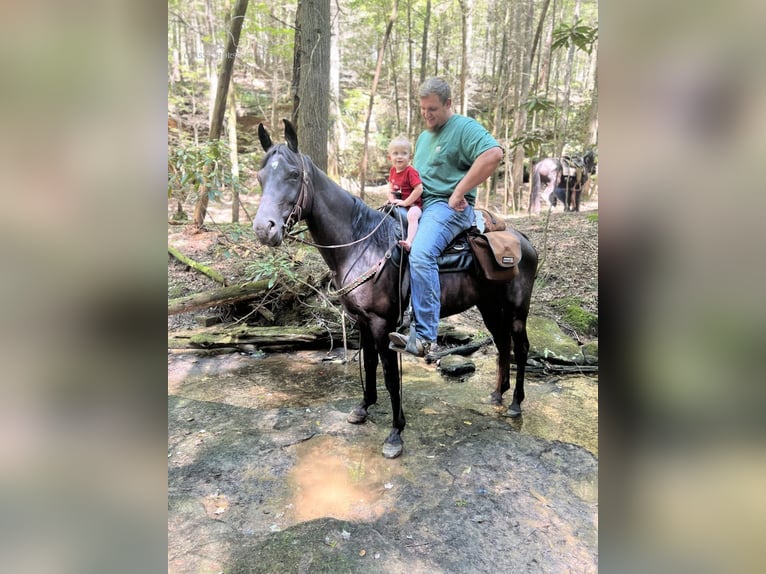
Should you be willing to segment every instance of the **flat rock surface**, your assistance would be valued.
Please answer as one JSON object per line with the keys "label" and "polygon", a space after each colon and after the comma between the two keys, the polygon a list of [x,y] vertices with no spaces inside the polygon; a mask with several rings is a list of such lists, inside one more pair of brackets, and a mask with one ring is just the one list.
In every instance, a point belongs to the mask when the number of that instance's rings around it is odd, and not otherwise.
{"label": "flat rock surface", "polygon": [[404,408],[408,419],[403,456],[392,461],[381,457],[382,443],[391,428],[391,406],[382,381],[378,382],[379,401],[365,425],[350,425],[344,420],[361,396],[357,363],[342,364],[319,353],[306,352],[257,358],[239,355],[202,358],[189,355],[169,355],[168,440],[168,572],[460,572],[597,572],[597,380],[590,377],[528,378],[522,419],[509,419],[488,404],[494,380],[494,354],[488,351],[472,355],[478,370],[461,383],[439,376],[437,369],[409,356],[404,361]]}

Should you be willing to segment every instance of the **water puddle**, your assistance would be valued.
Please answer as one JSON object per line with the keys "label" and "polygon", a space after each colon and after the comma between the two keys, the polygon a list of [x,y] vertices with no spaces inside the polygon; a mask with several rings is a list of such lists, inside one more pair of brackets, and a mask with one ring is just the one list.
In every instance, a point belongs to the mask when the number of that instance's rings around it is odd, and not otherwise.
{"label": "water puddle", "polygon": [[[263,409],[292,408],[311,408],[340,400],[357,401],[361,395],[358,365],[324,361],[320,352],[301,352],[286,354],[275,354],[259,359],[240,355],[203,358],[188,355],[175,358],[169,372],[169,393],[195,400],[215,402],[239,407]],[[506,418],[508,425],[516,431],[547,439],[578,444],[598,456],[598,379],[586,375],[540,376],[529,374],[525,382],[526,398],[523,404],[524,413],[520,419]],[[405,412],[410,420],[414,417],[432,414],[444,414],[455,409],[467,409],[484,416],[503,416],[489,402],[489,396],[494,387],[495,358],[493,354],[476,354],[470,358],[476,363],[476,372],[461,379],[441,376],[436,367],[407,356],[403,362],[404,379],[403,394]],[[391,408],[379,368],[378,384],[379,408]],[[506,405],[510,402],[510,390],[506,395]]]}
{"label": "water puddle", "polygon": [[366,445],[351,445],[330,436],[320,436],[296,446],[296,464],[290,475],[290,482],[293,490],[292,505],[294,521],[300,522],[325,517],[356,521],[371,521],[379,517],[392,508],[395,502],[392,479],[401,474],[401,465],[386,460],[380,454],[380,447],[378,443]]}

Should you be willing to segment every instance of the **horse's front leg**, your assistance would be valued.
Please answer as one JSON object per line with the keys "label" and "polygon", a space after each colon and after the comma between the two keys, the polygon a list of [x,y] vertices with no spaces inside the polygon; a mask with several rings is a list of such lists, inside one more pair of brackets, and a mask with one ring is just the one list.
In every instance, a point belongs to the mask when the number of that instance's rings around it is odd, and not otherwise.
{"label": "horse's front leg", "polygon": [[390,398],[392,409],[392,429],[383,446],[383,455],[387,458],[395,458],[401,455],[403,450],[403,441],[401,434],[406,425],[406,421],[402,405],[401,384],[397,353],[389,349],[388,332],[393,328],[382,321],[377,327],[373,326],[374,335],[382,365],[384,379]]}
{"label": "horse's front leg", "polygon": [[384,442],[383,455],[387,458],[395,458],[401,455],[403,448],[403,441],[401,434],[406,425],[406,421],[402,403],[400,375],[398,365],[398,354],[387,348],[388,340],[386,335],[385,342],[386,348],[380,352],[385,384],[390,396],[392,411],[392,430]]}
{"label": "horse's front leg", "polygon": [[575,200],[574,211],[578,212],[580,211],[580,207],[582,191],[582,186],[576,191],[575,196]]}
{"label": "horse's front leg", "polygon": [[368,408],[377,402],[377,393],[376,380],[378,361],[378,356],[374,339],[371,332],[368,327],[360,324],[360,339],[364,372],[363,391],[363,398],[360,404],[352,410],[347,417],[347,421],[353,424],[360,424],[365,422],[368,416]]}
{"label": "horse's front leg", "polygon": [[572,211],[573,197],[574,191],[572,187],[571,189],[568,183],[567,184],[565,193],[564,210],[566,212]]}

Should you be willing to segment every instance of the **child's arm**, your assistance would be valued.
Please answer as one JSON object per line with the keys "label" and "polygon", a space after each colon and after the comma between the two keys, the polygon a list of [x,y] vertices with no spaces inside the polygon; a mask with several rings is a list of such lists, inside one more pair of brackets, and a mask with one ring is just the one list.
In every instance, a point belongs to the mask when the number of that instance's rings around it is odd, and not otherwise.
{"label": "child's arm", "polygon": [[418,184],[413,190],[409,197],[407,199],[400,202],[399,205],[403,207],[408,207],[412,205],[420,198],[422,194],[423,188],[422,184]]}
{"label": "child's arm", "polygon": [[389,179],[388,184],[388,202],[391,203],[395,203],[398,199],[394,193],[393,186],[393,185]]}

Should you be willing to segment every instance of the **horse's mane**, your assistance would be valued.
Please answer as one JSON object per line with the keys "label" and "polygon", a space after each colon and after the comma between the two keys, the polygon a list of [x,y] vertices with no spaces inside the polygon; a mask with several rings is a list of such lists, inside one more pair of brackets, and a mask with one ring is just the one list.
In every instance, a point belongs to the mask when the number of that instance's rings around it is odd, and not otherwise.
{"label": "horse's mane", "polygon": [[362,236],[372,232],[380,223],[381,219],[385,219],[376,233],[371,238],[375,245],[385,248],[389,247],[393,238],[393,227],[395,223],[394,219],[389,217],[380,211],[373,209],[357,197],[352,195],[354,202],[353,219],[351,224],[355,232]]}

